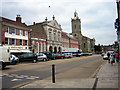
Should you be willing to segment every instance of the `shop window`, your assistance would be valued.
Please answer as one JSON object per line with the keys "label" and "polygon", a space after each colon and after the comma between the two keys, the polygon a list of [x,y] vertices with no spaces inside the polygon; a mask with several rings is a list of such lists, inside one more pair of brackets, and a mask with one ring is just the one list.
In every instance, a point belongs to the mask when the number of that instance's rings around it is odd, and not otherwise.
{"label": "shop window", "polygon": [[20,38],[20,45],[22,45],[22,40]]}
{"label": "shop window", "polygon": [[9,39],[7,38],[5,38],[5,44],[9,44]]}

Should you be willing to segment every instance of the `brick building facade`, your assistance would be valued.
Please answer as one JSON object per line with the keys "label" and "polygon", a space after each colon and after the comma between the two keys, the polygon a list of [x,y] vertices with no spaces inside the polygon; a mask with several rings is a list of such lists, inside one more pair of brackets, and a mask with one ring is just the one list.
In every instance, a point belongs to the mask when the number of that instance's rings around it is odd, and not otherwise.
{"label": "brick building facade", "polygon": [[63,32],[62,33],[62,47],[65,48],[78,48],[78,40],[74,37],[73,36],[73,35]]}
{"label": "brick building facade", "polygon": [[23,53],[30,52],[29,47],[29,42],[30,44],[29,39],[29,34],[28,36],[29,29],[26,24],[21,22],[21,18],[19,14],[18,16],[17,14],[16,21],[12,20],[2,17],[0,17],[1,22],[0,22],[2,27],[0,31],[2,32],[0,32],[1,34],[1,43],[4,47],[8,47],[9,48],[11,53]]}
{"label": "brick building facade", "polygon": [[32,47],[32,51],[36,53],[40,53],[41,52],[46,51],[47,48],[46,41],[47,38],[46,33],[43,28],[41,23],[35,23],[34,21],[33,25],[28,26],[31,30],[32,28],[32,32],[30,33],[31,35]]}

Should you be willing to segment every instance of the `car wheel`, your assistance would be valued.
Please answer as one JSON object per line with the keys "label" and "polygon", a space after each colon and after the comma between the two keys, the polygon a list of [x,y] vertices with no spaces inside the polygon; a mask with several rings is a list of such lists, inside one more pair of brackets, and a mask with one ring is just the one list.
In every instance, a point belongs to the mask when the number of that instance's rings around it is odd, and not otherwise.
{"label": "car wheel", "polygon": [[3,63],[0,65],[0,69],[3,69],[1,70],[5,69],[6,65],[7,64]]}
{"label": "car wheel", "polygon": [[38,60],[33,60],[33,63],[36,63],[37,61]]}
{"label": "car wheel", "polygon": [[16,65],[17,63],[17,61],[13,61],[13,65]]}
{"label": "car wheel", "polygon": [[44,57],[43,61],[45,62],[46,60]]}
{"label": "car wheel", "polygon": [[61,57],[61,59],[64,59],[64,57]]}

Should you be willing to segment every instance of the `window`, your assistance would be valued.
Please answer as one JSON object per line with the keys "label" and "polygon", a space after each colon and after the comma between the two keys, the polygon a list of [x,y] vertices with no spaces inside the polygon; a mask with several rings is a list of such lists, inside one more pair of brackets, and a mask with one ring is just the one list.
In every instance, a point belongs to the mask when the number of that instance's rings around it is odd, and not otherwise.
{"label": "window", "polygon": [[39,43],[36,43],[36,52],[39,53]]}
{"label": "window", "polygon": [[84,48],[86,48],[85,42],[84,44]]}
{"label": "window", "polygon": [[16,44],[15,43],[15,39],[12,39],[12,45]]}
{"label": "window", "polygon": [[20,31],[20,35],[23,35],[23,33],[21,29]]}
{"label": "window", "polygon": [[16,35],[19,35],[19,31],[20,30],[16,29]]}
{"label": "window", "polygon": [[22,40],[20,38],[20,45],[22,45]]}
{"label": "window", "polygon": [[79,30],[81,28],[79,24]]}
{"label": "window", "polygon": [[42,52],[42,43],[40,43],[40,52]]}
{"label": "window", "polygon": [[52,40],[51,32],[49,32],[49,40]]}
{"label": "window", "polygon": [[60,41],[60,34],[58,32],[58,41]]}
{"label": "window", "polygon": [[7,38],[5,38],[5,44],[9,44],[8,41],[9,43],[9,39]]}
{"label": "window", "polygon": [[46,46],[44,42],[43,47],[43,51],[46,51]]}
{"label": "window", "polygon": [[56,41],[56,33],[54,33],[54,41]]}
{"label": "window", "polygon": [[15,30],[16,29],[12,28],[12,34],[15,34]]}
{"label": "window", "polygon": [[76,29],[76,25],[74,25],[75,30]]}
{"label": "window", "polygon": [[25,45],[27,45],[27,40],[25,40]]}
{"label": "window", "polygon": [[26,32],[25,30],[25,36],[29,35],[28,34],[27,30]]}
{"label": "window", "polygon": [[5,32],[9,33],[7,32],[9,32],[9,27],[5,27]]}

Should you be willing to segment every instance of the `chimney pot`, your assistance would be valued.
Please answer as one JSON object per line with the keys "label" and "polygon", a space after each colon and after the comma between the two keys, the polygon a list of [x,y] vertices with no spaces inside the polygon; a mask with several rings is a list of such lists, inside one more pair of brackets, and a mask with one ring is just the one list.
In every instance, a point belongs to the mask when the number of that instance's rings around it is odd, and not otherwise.
{"label": "chimney pot", "polygon": [[16,18],[16,22],[20,22],[21,24],[21,16],[18,14]]}

